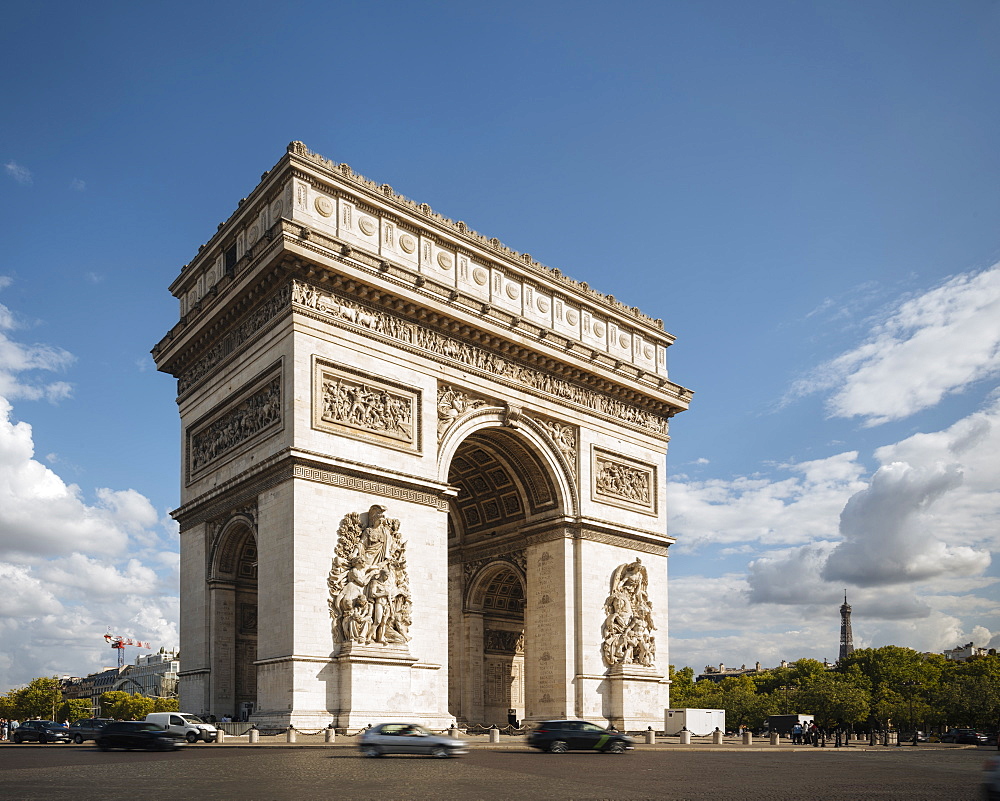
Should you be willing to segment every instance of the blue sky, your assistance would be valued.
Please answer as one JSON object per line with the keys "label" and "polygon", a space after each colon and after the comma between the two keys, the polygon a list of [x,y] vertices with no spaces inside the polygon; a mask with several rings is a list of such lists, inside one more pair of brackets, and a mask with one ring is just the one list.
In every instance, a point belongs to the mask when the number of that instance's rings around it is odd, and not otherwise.
{"label": "blue sky", "polygon": [[177,304],[165,288],[293,139],[544,263],[663,320],[678,341],[669,354],[672,379],[696,391],[692,409],[674,419],[669,457],[671,558],[670,660],[680,666],[837,657],[840,594],[849,589],[857,645],[895,644],[936,651],[970,641],[1000,646],[1000,600],[995,563],[1000,517],[1000,101],[1000,7],[991,2],[679,2],[563,3],[401,3],[25,4],[6,10],[0,32],[0,166],[0,596],[0,690],[40,674],[87,673],[112,659],[100,636],[109,629],[169,647],[177,643],[176,532],[167,512],[178,504],[179,428],[171,378],[155,372],[148,351],[176,320]]}

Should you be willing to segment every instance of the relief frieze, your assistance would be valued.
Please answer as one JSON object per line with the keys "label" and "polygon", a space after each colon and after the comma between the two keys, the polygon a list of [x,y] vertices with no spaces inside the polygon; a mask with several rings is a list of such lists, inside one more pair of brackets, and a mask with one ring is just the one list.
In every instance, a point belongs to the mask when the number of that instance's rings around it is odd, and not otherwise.
{"label": "relief frieze", "polygon": [[437,405],[438,415],[438,422],[437,435],[439,444],[448,429],[458,418],[467,412],[487,405],[491,402],[481,398],[476,397],[460,389],[447,385],[439,385]]}
{"label": "relief frieze", "polygon": [[628,508],[638,508],[642,511],[652,514],[656,514],[656,481],[655,468],[594,447],[592,467],[592,488],[594,500]]}
{"label": "relief frieze", "polygon": [[281,378],[280,374],[269,379],[264,385],[216,417],[208,424],[188,434],[187,462],[189,478],[263,432],[281,425]]}
{"label": "relief frieze", "polygon": [[419,450],[420,394],[418,390],[384,380],[378,381],[344,366],[337,366],[317,358],[314,363],[313,427],[320,430],[377,441],[381,444],[412,450]]}
{"label": "relief frieze", "polygon": [[436,357],[453,361],[537,392],[576,404],[617,421],[664,438],[668,432],[668,420],[666,416],[655,414],[607,395],[555,376],[548,372],[524,365],[472,344],[384,312],[369,308],[298,281],[293,281],[292,302],[361,328],[414,347]]}
{"label": "relief frieze", "polygon": [[571,467],[575,476],[577,470],[578,452],[578,427],[557,421],[540,418],[534,418],[536,422],[546,431]]}
{"label": "relief frieze", "polygon": [[286,285],[252,312],[248,317],[211,348],[178,378],[178,396],[183,395],[222,361],[236,350],[278,316],[280,312],[288,307],[291,294],[291,287]]}

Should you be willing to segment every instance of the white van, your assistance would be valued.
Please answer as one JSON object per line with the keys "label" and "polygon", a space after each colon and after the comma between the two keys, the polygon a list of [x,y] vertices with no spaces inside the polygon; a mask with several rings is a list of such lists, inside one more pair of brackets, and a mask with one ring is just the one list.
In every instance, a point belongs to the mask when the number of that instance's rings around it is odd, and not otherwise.
{"label": "white van", "polygon": [[189,713],[177,712],[155,712],[147,715],[145,720],[158,725],[167,730],[186,739],[188,743],[193,743],[200,739],[206,742],[214,742],[219,734],[215,726],[202,720],[197,716]]}

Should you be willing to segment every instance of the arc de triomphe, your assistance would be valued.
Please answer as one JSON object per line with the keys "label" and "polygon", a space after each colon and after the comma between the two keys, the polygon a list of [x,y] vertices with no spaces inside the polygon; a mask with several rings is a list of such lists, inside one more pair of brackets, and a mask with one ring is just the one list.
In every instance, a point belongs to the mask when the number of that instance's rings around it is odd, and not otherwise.
{"label": "arc de triomphe", "polygon": [[673,340],[660,322],[432,211],[294,143],[169,287],[180,303],[180,320],[152,350],[159,369],[176,377],[182,427],[181,568],[181,705],[187,712],[251,714],[261,725],[356,728],[387,717],[418,721],[433,727],[566,717],[602,718],[621,729],[660,728],[668,704],[666,462],[669,417],[688,407],[692,393],[667,379],[666,350]]}

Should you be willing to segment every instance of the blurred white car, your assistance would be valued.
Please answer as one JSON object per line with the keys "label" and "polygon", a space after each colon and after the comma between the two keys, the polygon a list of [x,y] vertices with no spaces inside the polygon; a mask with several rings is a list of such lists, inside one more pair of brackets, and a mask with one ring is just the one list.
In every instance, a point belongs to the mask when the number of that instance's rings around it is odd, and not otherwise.
{"label": "blurred white car", "polygon": [[448,736],[436,735],[419,725],[404,723],[384,723],[372,727],[361,735],[359,746],[362,753],[369,757],[377,757],[387,754],[423,754],[438,757],[449,757],[468,753],[468,748],[463,741]]}

